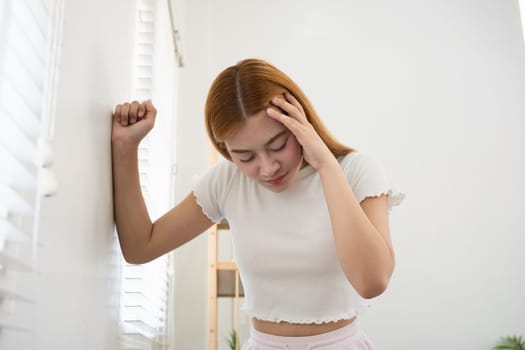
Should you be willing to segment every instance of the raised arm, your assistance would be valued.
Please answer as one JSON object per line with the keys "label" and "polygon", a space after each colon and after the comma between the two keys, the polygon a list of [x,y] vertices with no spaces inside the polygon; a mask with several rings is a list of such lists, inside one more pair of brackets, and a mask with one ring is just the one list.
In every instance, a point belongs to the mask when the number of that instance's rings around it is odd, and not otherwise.
{"label": "raised arm", "polygon": [[159,219],[153,223],[150,218],[140,188],[138,166],[138,146],[143,137],[153,128],[157,111],[150,100],[141,104],[135,101],[117,105],[113,114],[112,133],[112,155],[114,199],[114,214],[120,244],[125,260],[130,263],[138,264],[150,261],[176,248],[192,239],[214,224],[204,215],[193,194],[189,194],[185,199]]}
{"label": "raised arm", "polygon": [[281,122],[292,131],[303,148],[304,159],[319,172],[330,217],[335,244],[336,252],[344,274],[359,294],[367,299],[380,295],[387,287],[395,265],[395,258],[390,237],[388,218],[388,199],[386,195],[366,198],[359,204],[338,162],[308,121],[303,109],[299,103],[292,95],[287,93],[284,98],[275,98],[272,103],[288,113],[285,114],[274,108],[268,108],[268,115]]}

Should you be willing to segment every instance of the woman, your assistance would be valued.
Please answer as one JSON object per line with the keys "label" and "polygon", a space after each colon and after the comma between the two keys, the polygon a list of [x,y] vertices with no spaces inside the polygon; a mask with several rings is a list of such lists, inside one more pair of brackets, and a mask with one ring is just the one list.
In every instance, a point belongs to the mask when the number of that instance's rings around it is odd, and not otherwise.
{"label": "woman", "polygon": [[252,319],[252,333],[243,349],[373,349],[371,342],[359,327],[357,316],[366,304],[366,300],[382,294],[387,287],[394,267],[394,253],[390,237],[388,218],[389,209],[402,201],[404,195],[395,192],[379,162],[336,141],[323,125],[304,93],[286,74],[263,60],[247,59],[222,71],[211,86],[206,103],[205,115],[208,134],[215,147],[228,160],[213,167],[196,183],[192,191],[184,200],[154,223],[150,220],[140,191],[137,160],[138,144],[154,125],[156,111],[151,102],[116,105],[113,119],[112,141],[116,223],[124,258],[131,263],[145,263],[182,245],[223,219],[228,220],[232,233],[235,259],[239,268],[245,291],[245,310]]}

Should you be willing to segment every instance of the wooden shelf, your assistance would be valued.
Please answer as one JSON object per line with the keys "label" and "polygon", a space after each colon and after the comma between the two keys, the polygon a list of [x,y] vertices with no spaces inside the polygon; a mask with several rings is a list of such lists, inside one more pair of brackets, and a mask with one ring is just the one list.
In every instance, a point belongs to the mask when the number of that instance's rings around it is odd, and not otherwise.
{"label": "wooden shelf", "polygon": [[244,291],[237,266],[234,261],[218,261],[218,237],[220,231],[229,230],[229,226],[227,222],[223,222],[219,224],[214,225],[210,231],[208,241],[209,277],[209,322],[208,345],[208,350],[217,350],[217,318],[218,298],[232,298],[234,304],[233,327],[239,335],[239,310],[240,298],[244,297]]}
{"label": "wooden shelf", "polygon": [[227,221],[224,220],[218,224],[217,225],[219,230],[228,230],[230,229],[229,224]]}
{"label": "wooden shelf", "polygon": [[233,270],[233,271],[237,270],[237,267],[234,261],[229,261],[227,262],[218,262],[217,265],[217,270]]}
{"label": "wooden shelf", "polygon": [[[239,276],[237,269],[236,268],[218,269],[217,272],[217,297],[229,297],[233,298],[238,297],[244,297],[244,290],[241,282]],[[236,279],[237,277],[238,289],[238,293],[236,296]]]}
{"label": "wooden shelf", "polygon": [[[240,278],[238,269],[234,261],[218,261],[218,255],[219,241],[218,236],[221,231],[229,231],[230,227],[228,221],[224,220],[218,224],[213,225],[209,232],[208,241],[208,260],[209,264],[208,275],[208,308],[209,312],[208,323],[208,350],[217,350],[217,332],[218,326],[217,324],[218,298],[233,298],[233,319],[232,326],[239,336],[239,310],[240,298],[244,297],[244,290]],[[213,148],[209,158],[212,165],[217,163],[217,153]],[[239,343],[236,349],[239,350]]]}

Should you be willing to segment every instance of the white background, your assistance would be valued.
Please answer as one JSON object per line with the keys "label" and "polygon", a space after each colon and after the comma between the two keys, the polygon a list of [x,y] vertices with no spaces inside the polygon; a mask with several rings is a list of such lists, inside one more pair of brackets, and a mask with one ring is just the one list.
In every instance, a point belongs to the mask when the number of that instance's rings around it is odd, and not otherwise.
{"label": "white background", "polygon": [[[279,1],[201,0],[186,3],[184,40],[187,60],[181,92],[182,107],[178,122],[178,197],[186,195],[195,176],[207,168],[208,147],[202,119],[207,89],[220,70],[246,57],[264,58],[284,70],[301,85],[330,129],[345,143],[380,157],[397,186],[408,195],[402,206],[393,209],[391,216],[391,229],[397,255],[397,266],[389,288],[362,319],[363,326],[380,349],[489,349],[502,335],[525,334],[525,257],[525,229],[522,222],[524,187],[525,54],[517,1],[476,0],[414,1]],[[207,252],[206,237],[202,236],[176,252],[179,263],[177,344],[183,349],[206,349],[206,258]]]}

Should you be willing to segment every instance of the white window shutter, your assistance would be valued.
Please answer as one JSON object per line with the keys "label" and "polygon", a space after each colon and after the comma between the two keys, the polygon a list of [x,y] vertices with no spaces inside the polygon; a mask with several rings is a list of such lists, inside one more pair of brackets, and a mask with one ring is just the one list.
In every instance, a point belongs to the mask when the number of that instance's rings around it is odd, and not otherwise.
{"label": "white window shutter", "polygon": [[49,84],[51,44],[51,18],[47,7],[43,0],[2,0],[0,4],[0,207],[0,343],[13,332],[26,332],[32,338],[34,313],[34,288],[32,287],[38,243],[36,228],[39,198],[39,149],[42,121]]}
{"label": "white window shutter", "polygon": [[[123,261],[121,305],[121,322],[122,330],[121,349],[167,349],[166,329],[167,323],[168,288],[169,282],[168,269],[169,263],[167,254],[149,263],[141,265],[130,265]],[[137,0],[135,58],[134,99],[142,101],[153,98],[155,31],[156,0]],[[139,174],[142,193],[149,211],[154,205],[155,195],[151,180],[154,171],[159,171],[151,167],[152,159],[151,140],[148,135],[139,146]]]}

